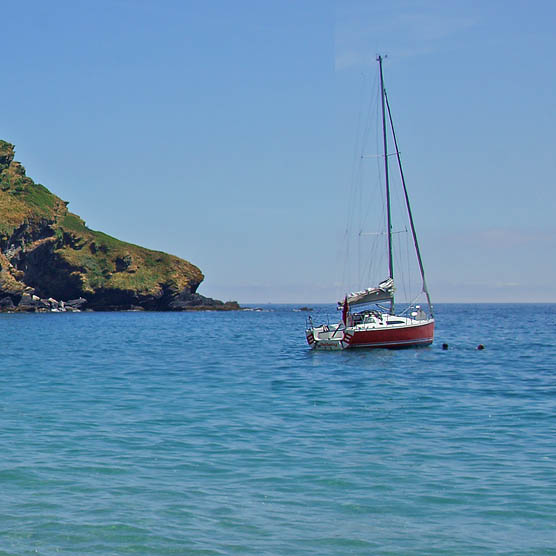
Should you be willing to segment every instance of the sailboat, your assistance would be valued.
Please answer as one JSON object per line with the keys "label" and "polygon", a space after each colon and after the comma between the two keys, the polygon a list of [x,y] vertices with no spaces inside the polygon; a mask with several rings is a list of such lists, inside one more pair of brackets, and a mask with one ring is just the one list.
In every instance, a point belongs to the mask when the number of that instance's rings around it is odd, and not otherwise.
{"label": "sailboat", "polygon": [[[425,346],[433,342],[435,321],[429,292],[426,284],[424,268],[416,232],[391,113],[383,76],[383,56],[377,56],[379,67],[379,101],[381,106],[383,159],[386,219],[386,246],[388,263],[387,268],[388,276],[376,285],[345,295],[344,299],[338,302],[338,308],[343,313],[338,323],[315,325],[309,316],[306,330],[306,340],[312,349],[337,350],[356,348],[395,348]],[[397,163],[404,207],[411,234],[421,287],[420,296],[425,298],[424,304],[417,304],[411,300],[398,306],[395,302],[396,290],[396,279],[394,273],[393,238],[394,232],[392,218],[390,163],[388,159],[394,155]],[[393,152],[389,152],[389,139],[393,146]]]}

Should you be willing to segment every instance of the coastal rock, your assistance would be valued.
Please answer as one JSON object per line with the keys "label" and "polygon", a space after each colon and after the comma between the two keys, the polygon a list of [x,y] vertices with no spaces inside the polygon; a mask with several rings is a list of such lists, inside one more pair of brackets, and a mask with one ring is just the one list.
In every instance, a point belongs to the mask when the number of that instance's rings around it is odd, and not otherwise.
{"label": "coastal rock", "polygon": [[24,167],[14,159],[14,145],[0,139],[0,300],[0,310],[37,311],[119,310],[151,310],[164,311],[213,309],[220,310],[232,310],[240,308],[235,302],[223,302],[201,296],[195,292],[205,277],[200,269],[184,259],[124,242],[100,232],[89,229],[79,216],[68,211],[67,203],[27,176]]}
{"label": "coastal rock", "polygon": [[196,293],[185,290],[176,295],[175,295],[169,303],[170,309],[175,310],[239,310],[240,308],[237,302],[233,301],[224,302],[206,297]]}
{"label": "coastal rock", "polygon": [[11,297],[5,297],[0,299],[0,311],[10,311],[14,310],[16,306],[13,301]]}
{"label": "coastal rock", "polygon": [[50,304],[44,300],[41,300],[38,296],[29,294],[30,293],[24,293],[21,298],[16,308],[17,311],[24,312],[37,312],[46,311],[50,309]]}
{"label": "coastal rock", "polygon": [[66,308],[70,307],[74,309],[80,309],[85,305],[87,304],[87,299],[81,297],[77,299],[72,299],[65,302],[64,303],[64,307]]}

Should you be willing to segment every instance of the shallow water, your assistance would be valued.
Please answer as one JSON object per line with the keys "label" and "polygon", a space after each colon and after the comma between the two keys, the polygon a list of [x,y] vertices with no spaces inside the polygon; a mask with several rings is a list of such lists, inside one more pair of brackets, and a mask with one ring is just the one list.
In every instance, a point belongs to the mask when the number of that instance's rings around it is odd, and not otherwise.
{"label": "shallow water", "polygon": [[220,313],[108,313],[0,315],[3,343],[0,379],[0,554],[187,554],[329,555],[350,554],[556,554],[556,350],[556,305],[438,305],[436,341],[430,348],[390,351],[312,352],[304,340],[305,314],[283,305],[260,312]]}

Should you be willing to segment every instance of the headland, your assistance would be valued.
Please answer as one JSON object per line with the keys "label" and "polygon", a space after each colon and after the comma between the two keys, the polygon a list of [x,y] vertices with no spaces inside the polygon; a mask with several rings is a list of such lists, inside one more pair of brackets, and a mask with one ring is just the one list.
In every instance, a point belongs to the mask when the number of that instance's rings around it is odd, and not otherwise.
{"label": "headland", "polygon": [[223,302],[200,295],[196,291],[205,277],[197,266],[179,257],[124,242],[101,232],[89,229],[82,218],[68,210],[68,203],[28,177],[22,164],[14,160],[15,149],[13,144],[0,139],[0,311],[47,312],[94,310],[140,310],[163,311],[204,310],[236,310],[241,308],[235,301]]}

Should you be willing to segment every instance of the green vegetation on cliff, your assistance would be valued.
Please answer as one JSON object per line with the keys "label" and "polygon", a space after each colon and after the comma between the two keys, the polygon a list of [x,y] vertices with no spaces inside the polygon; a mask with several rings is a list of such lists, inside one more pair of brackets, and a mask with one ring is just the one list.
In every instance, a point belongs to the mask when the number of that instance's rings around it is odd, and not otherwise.
{"label": "green vegetation on cliff", "polygon": [[204,277],[198,268],[188,262],[166,253],[149,250],[117,239],[101,232],[90,230],[77,215],[67,212],[57,221],[56,232],[58,239],[55,254],[77,272],[81,275],[83,291],[92,293],[100,288],[136,291],[142,295],[160,295],[163,285],[171,285],[176,290],[181,290],[194,284],[196,288]]}

